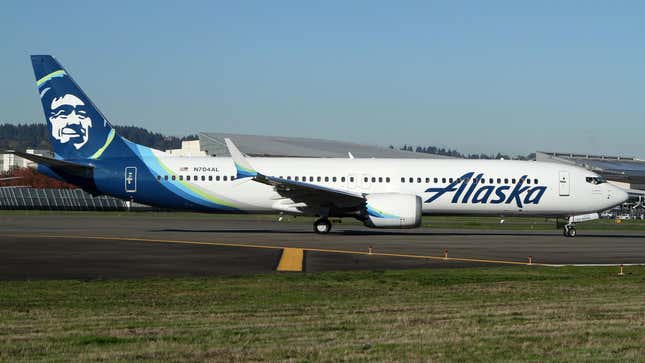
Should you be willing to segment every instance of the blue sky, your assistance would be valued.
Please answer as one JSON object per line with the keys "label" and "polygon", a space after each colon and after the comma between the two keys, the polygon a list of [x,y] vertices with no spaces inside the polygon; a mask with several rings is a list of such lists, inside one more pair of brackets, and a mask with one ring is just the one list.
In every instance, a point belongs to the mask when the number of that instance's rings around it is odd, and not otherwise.
{"label": "blue sky", "polygon": [[28,54],[54,54],[114,124],[132,124],[168,134],[182,135],[204,131],[318,137],[384,145],[401,144],[448,146],[464,152],[503,152],[515,154],[546,150],[645,156],[645,3],[622,1],[469,1],[320,1],[157,2],[129,1],[42,2],[5,0],[0,17],[1,64],[4,74],[0,95],[0,121],[44,122]]}

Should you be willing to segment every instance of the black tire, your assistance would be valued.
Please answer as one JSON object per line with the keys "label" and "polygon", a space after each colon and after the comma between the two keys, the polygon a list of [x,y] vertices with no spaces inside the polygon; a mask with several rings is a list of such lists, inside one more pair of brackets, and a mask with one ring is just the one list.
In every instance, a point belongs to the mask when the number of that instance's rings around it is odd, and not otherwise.
{"label": "black tire", "polygon": [[575,228],[574,227],[570,227],[572,228],[569,228],[568,232],[568,236],[573,238],[574,237],[575,237],[577,233]]}
{"label": "black tire", "polygon": [[321,219],[316,220],[313,225],[313,229],[315,233],[322,234],[328,234],[331,229],[332,224],[329,220],[325,218],[321,218]]}

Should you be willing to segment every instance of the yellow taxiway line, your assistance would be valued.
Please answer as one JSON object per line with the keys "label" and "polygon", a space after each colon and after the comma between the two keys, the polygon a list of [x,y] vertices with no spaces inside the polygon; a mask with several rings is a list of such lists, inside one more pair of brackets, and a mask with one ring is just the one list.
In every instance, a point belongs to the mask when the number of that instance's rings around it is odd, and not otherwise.
{"label": "yellow taxiway line", "polygon": [[303,249],[299,248],[284,248],[276,271],[283,271],[300,272],[303,270],[304,254]]}
{"label": "yellow taxiway line", "polygon": [[299,249],[303,251],[330,253],[392,257],[409,258],[463,262],[472,262],[496,264],[520,265],[531,266],[548,266],[550,265],[541,263],[503,260],[451,257],[397,253],[382,253],[371,251],[363,251],[301,247],[270,245],[247,244],[216,242],[158,239],[127,237],[84,236],[65,235],[33,234],[0,234],[0,236],[22,238],[61,238],[76,239],[99,240],[113,240],[154,243],[180,244],[231,247],[271,249]]}

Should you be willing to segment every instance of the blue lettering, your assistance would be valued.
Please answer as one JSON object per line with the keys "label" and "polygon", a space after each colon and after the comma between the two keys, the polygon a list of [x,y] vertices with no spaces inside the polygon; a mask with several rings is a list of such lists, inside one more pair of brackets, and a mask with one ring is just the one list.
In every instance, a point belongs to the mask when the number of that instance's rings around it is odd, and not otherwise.
{"label": "blue lettering", "polygon": [[503,202],[506,198],[504,191],[510,189],[510,187],[508,186],[502,186],[498,188],[497,188],[495,192],[497,199],[491,200],[491,202],[489,203],[495,204],[499,204]]}
{"label": "blue lettering", "polygon": [[533,188],[529,190],[524,200],[525,205],[526,204],[538,204],[541,198],[544,194],[546,190],[546,186],[539,186]]}
{"label": "blue lettering", "polygon": [[521,208],[523,207],[522,203],[520,198],[521,194],[531,188],[528,186],[522,187],[523,181],[526,176],[523,176],[518,182],[506,201],[505,204],[510,204],[512,200],[515,200],[518,207]]}
{"label": "blue lettering", "polygon": [[495,188],[494,186],[490,185],[483,187],[476,192],[473,197],[472,202],[473,203],[481,203],[486,204],[488,201],[488,199],[491,195]]}
{"label": "blue lettering", "polygon": [[425,192],[432,193],[437,193],[425,201],[425,203],[430,203],[437,199],[446,193],[451,192],[455,192],[457,184],[462,183],[456,195],[453,199],[452,203],[456,203],[456,200],[463,190],[465,186],[462,182],[465,178],[468,178],[474,174],[471,172],[463,175],[461,178],[454,181],[444,188],[428,188]]}
{"label": "blue lettering", "polygon": [[470,196],[473,192],[476,187],[477,187],[479,180],[483,175],[484,174],[480,174],[469,182],[471,182],[471,185],[467,192],[462,201],[462,203],[468,203],[468,200]]}
{"label": "blue lettering", "polygon": [[[435,193],[424,202],[430,203],[438,199],[443,195],[453,193],[451,203],[463,203],[484,204],[488,203],[495,204],[510,204],[514,201],[519,208],[523,208],[523,204],[538,204],[545,193],[547,188],[546,186],[537,186],[523,185],[527,175],[522,176],[511,192],[511,186],[503,185],[497,187],[494,185],[487,185],[480,187],[479,181],[483,178],[484,174],[480,173],[473,179],[474,172],[468,172],[455,180],[445,187],[429,188],[424,192]],[[527,194],[522,198],[523,192]]]}

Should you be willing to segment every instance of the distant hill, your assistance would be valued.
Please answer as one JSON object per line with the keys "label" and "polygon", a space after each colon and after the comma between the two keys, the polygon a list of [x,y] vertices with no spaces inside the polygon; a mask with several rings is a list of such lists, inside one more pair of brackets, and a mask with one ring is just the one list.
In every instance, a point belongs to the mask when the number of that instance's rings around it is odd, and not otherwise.
{"label": "distant hill", "polygon": [[[24,150],[28,148],[46,149],[51,150],[51,146],[49,142],[48,131],[45,124],[0,124],[0,149],[7,149]],[[122,136],[133,142],[157,149],[162,150],[181,148],[181,142],[187,140],[198,140],[198,135],[191,135],[182,137],[166,136],[159,133],[154,133],[140,127],[132,126],[115,126],[116,131]]]}

